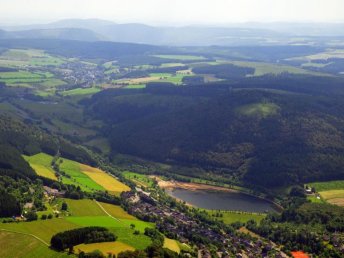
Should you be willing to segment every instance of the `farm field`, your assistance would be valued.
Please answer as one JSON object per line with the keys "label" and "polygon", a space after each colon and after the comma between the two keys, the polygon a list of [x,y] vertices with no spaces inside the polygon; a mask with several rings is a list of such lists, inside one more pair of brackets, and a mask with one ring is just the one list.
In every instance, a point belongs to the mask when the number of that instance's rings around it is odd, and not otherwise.
{"label": "farm field", "polygon": [[70,215],[75,216],[103,216],[107,215],[105,213],[99,206],[95,201],[88,199],[77,200],[67,199],[63,199],[67,204]]}
{"label": "farm field", "polygon": [[316,192],[320,194],[321,198],[327,202],[333,204],[340,206],[344,206],[344,180],[338,181],[319,182],[315,182],[307,184],[309,186],[315,188]]}
{"label": "farm field", "polygon": [[133,220],[137,220],[137,218],[127,213],[123,208],[119,206],[106,203],[100,202],[98,202],[105,211],[112,216],[118,219],[124,219]]}
{"label": "farm field", "polygon": [[143,233],[145,228],[149,227],[153,228],[155,224],[142,221],[129,219],[117,219],[117,220],[106,215],[104,216],[90,216],[74,217],[76,216],[66,217],[67,221],[73,224],[79,225],[80,227],[97,226],[101,226],[109,228],[121,228],[130,229],[130,225],[133,224],[135,225],[135,229],[141,231],[139,232]]}
{"label": "farm field", "polygon": [[164,243],[163,247],[166,248],[167,248],[175,252],[180,253],[180,247],[177,241],[173,239],[170,239],[165,237],[164,239]]}
{"label": "farm field", "polygon": [[61,95],[66,96],[83,95],[89,95],[94,94],[102,90],[98,88],[76,88],[76,89],[60,92]]}
{"label": "farm field", "polygon": [[116,179],[112,176],[97,168],[94,168],[87,165],[81,164],[80,163],[80,168],[82,172],[88,176],[95,182],[111,193],[118,195],[122,192],[131,190],[130,189],[130,188]]}
{"label": "farm field", "polygon": [[197,61],[201,60],[205,60],[206,58],[202,56],[190,55],[153,55],[156,57],[168,59],[180,60],[183,61],[188,60],[186,61],[193,60]]}
{"label": "farm field", "polygon": [[114,242],[95,243],[89,244],[81,244],[74,247],[76,253],[80,253],[82,251],[86,252],[91,252],[95,250],[99,250],[100,251],[104,254],[113,254],[117,256],[119,252],[128,251],[133,251],[136,249],[131,246],[119,241]]}
{"label": "farm field", "polygon": [[[26,234],[31,234],[41,239],[46,245],[43,244],[43,247],[49,245],[51,237],[56,233],[76,228],[88,226],[99,226],[106,227],[118,237],[117,242],[105,244],[100,244],[99,248],[95,248],[104,251],[111,247],[119,247],[116,249],[123,250],[144,249],[151,244],[151,239],[147,236],[143,234],[145,228],[148,227],[153,228],[154,224],[141,221],[125,212],[120,206],[102,203],[101,205],[112,217],[106,214],[99,206],[96,202],[88,199],[81,200],[61,199],[59,202],[65,201],[68,206],[68,216],[46,220],[39,220],[31,222],[11,223],[0,223],[0,229],[9,230]],[[76,250],[91,250],[98,244],[93,244],[91,245],[81,245],[74,249]],[[134,230],[139,230],[141,234],[135,235]],[[135,225],[133,229],[132,224]],[[1,234],[0,236],[0,243],[1,241]]]}
{"label": "farm field", "polygon": [[131,84],[126,86],[123,88],[130,89],[141,89],[146,87],[146,85],[144,84]]}
{"label": "farm field", "polygon": [[66,59],[58,57],[54,57],[46,53],[42,50],[34,49],[11,49],[6,51],[0,55],[0,66],[13,66],[17,67],[24,66],[56,66],[65,63]]}
{"label": "farm field", "polygon": [[[63,158],[59,158],[57,162],[59,165],[59,170],[69,176],[62,176],[62,181],[66,184],[73,184],[77,186],[80,186],[82,190],[89,192],[98,191],[102,191],[106,190],[111,193],[117,195],[124,191],[128,191],[131,189],[129,187],[119,181],[114,177],[97,168],[95,168],[70,160]],[[47,154],[41,153],[32,156],[23,156],[30,164],[36,172],[39,175],[50,178],[56,180],[57,179],[53,170],[51,167],[51,164],[53,157]]]}
{"label": "farm field", "polygon": [[154,181],[146,175],[141,174],[127,171],[125,171],[124,173],[123,171],[123,176],[128,179],[135,183],[136,184],[140,186],[147,187],[153,187]]}
{"label": "farm field", "polygon": [[30,222],[12,223],[1,223],[0,228],[1,229],[11,230],[17,232],[35,235],[47,243],[49,243],[52,236],[59,232],[77,228],[81,226],[70,222],[63,218],[54,218],[49,220],[39,220]]}
{"label": "farm field", "polygon": [[232,64],[237,66],[254,68],[255,70],[253,76],[261,76],[267,74],[273,74],[277,75],[286,72],[294,74],[305,74],[320,75],[320,73],[314,72],[299,68],[291,66],[285,65],[280,65],[267,63],[259,62],[254,62],[234,61],[225,61],[220,63],[227,63]]}
{"label": "farm field", "polygon": [[[219,211],[211,210],[207,210],[207,211],[210,215],[214,215],[216,219],[223,221],[226,224],[230,224],[236,222],[246,223],[246,222],[250,220],[254,220],[258,223],[264,218],[266,217],[266,214],[250,213],[226,211]],[[221,217],[216,217],[216,214],[221,214]]]}
{"label": "farm field", "polygon": [[53,158],[52,156],[42,153],[41,153],[31,156],[23,156],[24,158],[30,165],[38,175],[44,177],[49,178],[55,180],[57,180],[57,178],[54,171],[51,166],[51,165]]}
{"label": "farm field", "polygon": [[0,231],[0,257],[23,258],[41,257],[48,258],[60,258],[71,257],[64,253],[59,253],[52,250],[46,245],[41,242],[35,238],[31,236],[18,233],[8,232],[4,231]]}
{"label": "farm field", "polygon": [[70,178],[63,177],[63,182],[67,184],[71,184],[70,183],[74,184],[74,182],[78,185],[82,186],[82,189],[89,192],[98,191],[104,191],[105,189],[94,181],[87,175],[83,173],[80,167],[80,163],[63,158],[60,158],[58,161],[60,170],[67,174]]}

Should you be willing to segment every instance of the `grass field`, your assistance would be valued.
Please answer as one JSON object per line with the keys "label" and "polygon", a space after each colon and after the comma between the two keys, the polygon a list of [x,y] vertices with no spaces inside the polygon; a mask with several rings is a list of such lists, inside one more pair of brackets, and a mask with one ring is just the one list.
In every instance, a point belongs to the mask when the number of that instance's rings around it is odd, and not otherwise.
{"label": "grass field", "polygon": [[214,217],[217,219],[222,221],[226,224],[230,224],[236,222],[240,222],[245,223],[250,220],[254,220],[258,223],[264,218],[267,216],[265,214],[251,213],[244,213],[228,211],[213,211],[207,210],[207,212],[211,215],[219,213],[222,214],[222,217]]}
{"label": "grass field", "polygon": [[47,246],[32,236],[16,233],[0,231],[0,257],[7,258],[34,258],[38,257],[51,258],[61,258],[70,257],[66,253],[62,253],[56,252],[52,250]]}
{"label": "grass field", "polygon": [[76,88],[71,90],[60,92],[63,96],[67,96],[84,95],[89,95],[94,94],[102,90],[98,88]]}
{"label": "grass field", "polygon": [[126,185],[122,183],[112,176],[97,168],[94,168],[86,165],[80,164],[80,168],[82,172],[92,179],[95,182],[109,192],[118,195],[122,192],[131,190],[130,189],[127,185]]}
{"label": "grass field", "polygon": [[273,74],[277,75],[286,72],[294,74],[307,74],[320,75],[320,73],[314,72],[299,68],[291,66],[285,65],[280,65],[267,63],[257,62],[232,61],[226,61],[222,63],[229,63],[233,64],[237,66],[254,68],[255,70],[253,76],[261,76],[267,74]]}
{"label": "grass field", "polygon": [[104,203],[100,202],[99,204],[112,216],[119,219],[136,220],[137,220],[137,218],[127,213],[122,207],[115,205]]}
{"label": "grass field", "polygon": [[[51,237],[56,233],[75,228],[89,226],[99,226],[106,227],[118,237],[117,241],[123,243],[123,249],[127,250],[138,249],[144,249],[151,244],[151,239],[143,234],[145,227],[155,227],[154,223],[149,223],[141,221],[125,212],[121,207],[109,204],[101,203],[102,207],[113,217],[108,216],[98,205],[95,201],[89,200],[81,200],[59,199],[60,204],[64,201],[66,201],[68,205],[69,215],[61,218],[54,218],[50,220],[40,220],[32,222],[10,223],[0,223],[0,229],[5,229],[23,233],[35,235],[47,244],[49,244]],[[138,235],[134,234],[134,230],[139,230],[140,234]],[[134,224],[134,229],[130,226]]]}
{"label": "grass field", "polygon": [[47,243],[49,243],[52,236],[59,232],[60,232],[80,227],[78,224],[72,223],[68,221],[63,218],[56,218],[48,220],[40,220],[31,222],[11,223],[1,223],[0,229],[5,229],[23,233],[32,234],[40,238]]}
{"label": "grass field", "polygon": [[66,60],[62,58],[49,55],[42,50],[32,49],[11,49],[4,52],[0,57],[0,65],[11,66],[48,66],[56,66],[66,62]]}
{"label": "grass field", "polygon": [[84,244],[78,245],[74,247],[75,252],[78,253],[82,251],[86,252],[91,252],[95,250],[97,250],[101,251],[104,255],[113,254],[118,255],[118,253],[129,250],[134,251],[135,249],[131,246],[119,241],[114,242],[97,243],[89,244]]}
{"label": "grass field", "polygon": [[135,229],[141,231],[139,232],[144,232],[144,229],[148,227],[154,227],[154,225],[155,224],[137,220],[135,221],[131,219],[124,219],[116,220],[110,217],[105,215],[106,216],[88,216],[78,217],[72,216],[70,217],[66,217],[66,220],[71,223],[74,224],[84,227],[91,226],[101,226],[109,228],[123,228],[130,229],[130,225],[133,224],[135,225]]}
{"label": "grass field", "polygon": [[54,171],[51,166],[51,163],[53,159],[53,157],[49,155],[42,153],[41,153],[31,156],[23,156],[24,158],[30,165],[39,176],[41,176],[55,180],[57,180],[57,178]]}
{"label": "grass field", "polygon": [[123,88],[130,89],[141,89],[146,87],[146,85],[144,84],[131,84],[126,86]]}
{"label": "grass field", "polygon": [[344,190],[344,180],[338,180],[336,181],[318,182],[308,183],[307,185],[311,187],[314,187],[317,192],[327,191],[328,190]]}
{"label": "grass field", "polygon": [[95,201],[88,199],[76,200],[68,199],[64,199],[68,206],[68,210],[72,216],[106,216],[105,212],[103,211]]}
{"label": "grass field", "polygon": [[201,60],[205,60],[206,58],[202,56],[188,55],[155,55],[155,57],[163,58],[167,59],[182,60],[180,61],[187,60],[196,60],[194,61]]}
{"label": "grass field", "polygon": [[308,186],[313,187],[315,188],[316,192],[318,192],[323,200],[327,201],[326,202],[340,206],[344,206],[344,180],[339,180],[337,181],[319,182],[315,182],[307,184]]}
{"label": "grass field", "polygon": [[88,191],[104,191],[105,189],[90,178],[89,176],[82,172],[80,165],[82,165],[80,163],[73,161],[67,159],[61,158],[58,162],[62,161],[59,166],[60,166],[60,170],[62,171],[71,177],[71,181],[63,177],[63,181],[68,184],[69,183],[76,183],[84,187],[82,188]]}
{"label": "grass field", "polygon": [[177,241],[173,239],[170,239],[165,237],[164,242],[163,248],[167,248],[175,252],[180,253],[180,247]]}
{"label": "grass field", "polygon": [[153,187],[154,182],[153,181],[153,180],[146,175],[141,174],[127,171],[125,171],[124,173],[123,171],[123,176],[128,179],[132,181],[136,184],[140,186],[147,187]]}
{"label": "grass field", "polygon": [[276,104],[272,103],[254,103],[256,104],[251,104],[242,106],[237,109],[236,111],[241,114],[243,115],[250,116],[256,116],[265,117],[276,114],[278,112],[279,108]]}

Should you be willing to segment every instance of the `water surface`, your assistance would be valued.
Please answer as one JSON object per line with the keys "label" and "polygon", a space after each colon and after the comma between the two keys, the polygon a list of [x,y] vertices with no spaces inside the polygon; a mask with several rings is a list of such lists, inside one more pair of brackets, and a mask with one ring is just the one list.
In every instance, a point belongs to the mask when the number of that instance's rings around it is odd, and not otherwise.
{"label": "water surface", "polygon": [[258,212],[258,213],[270,211],[274,211],[273,205],[269,202],[265,200],[252,196],[241,193],[236,192],[202,191],[198,190],[176,189],[171,190],[166,190],[166,193],[173,197],[184,201],[196,207],[201,208],[213,210],[231,210],[251,212]]}

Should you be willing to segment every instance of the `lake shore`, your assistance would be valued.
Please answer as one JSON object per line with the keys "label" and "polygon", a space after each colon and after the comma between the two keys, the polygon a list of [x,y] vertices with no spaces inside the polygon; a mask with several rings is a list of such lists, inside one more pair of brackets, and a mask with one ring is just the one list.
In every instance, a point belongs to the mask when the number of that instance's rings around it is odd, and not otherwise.
{"label": "lake shore", "polygon": [[172,180],[170,181],[166,181],[157,176],[152,177],[158,182],[158,186],[163,189],[167,189],[171,190],[176,189],[184,189],[192,191],[203,190],[210,191],[231,192],[239,193],[240,191],[234,189],[230,189],[225,187],[203,184],[187,182],[181,182]]}

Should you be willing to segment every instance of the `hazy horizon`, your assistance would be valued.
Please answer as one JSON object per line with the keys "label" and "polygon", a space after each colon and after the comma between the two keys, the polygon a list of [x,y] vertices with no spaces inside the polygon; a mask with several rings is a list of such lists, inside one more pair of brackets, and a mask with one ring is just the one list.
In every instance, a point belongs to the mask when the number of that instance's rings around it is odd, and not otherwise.
{"label": "hazy horizon", "polygon": [[243,23],[272,23],[276,22],[299,23],[337,23],[344,22],[344,1],[340,0],[263,0],[258,1],[246,0],[239,1],[229,0],[215,0],[211,1],[207,0],[201,1],[190,0],[186,1],[178,0],[172,2],[165,0],[149,0],[145,1],[135,0],[120,1],[100,0],[70,0],[50,1],[48,5],[46,0],[16,0],[8,1],[0,0],[0,23],[3,25],[18,25],[44,23],[48,23],[66,19],[99,19],[106,20],[118,23],[142,23],[150,25],[173,25],[177,26],[190,25],[212,25],[216,26]]}

